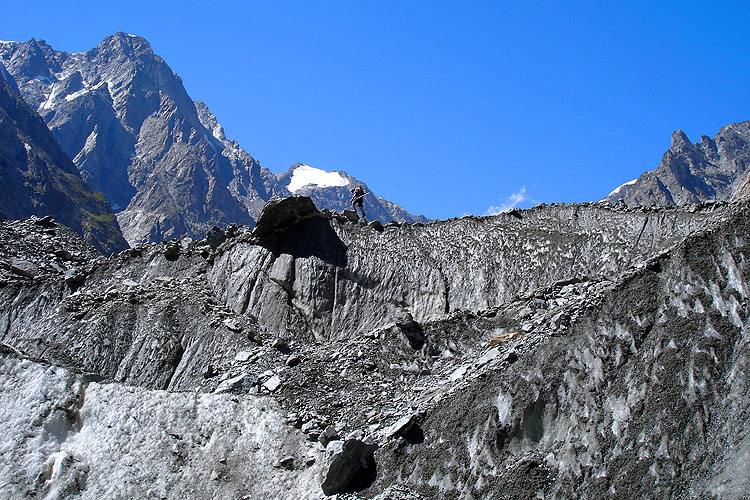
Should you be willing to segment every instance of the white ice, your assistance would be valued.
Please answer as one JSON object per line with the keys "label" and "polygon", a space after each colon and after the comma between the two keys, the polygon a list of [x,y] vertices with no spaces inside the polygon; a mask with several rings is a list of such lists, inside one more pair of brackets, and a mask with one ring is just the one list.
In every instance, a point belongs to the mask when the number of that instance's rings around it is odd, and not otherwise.
{"label": "white ice", "polygon": [[[83,384],[79,376],[66,370],[0,356],[0,455],[0,498],[18,498],[35,489],[39,498],[187,498],[200,489],[206,498],[235,499],[247,496],[256,499],[314,499],[320,497],[322,453],[297,430],[286,424],[283,413],[275,402],[268,398],[228,394],[171,393],[115,384]],[[296,471],[273,467],[282,456],[293,456]],[[305,465],[310,458],[316,459],[311,467]]]}
{"label": "white ice", "polygon": [[324,170],[305,165],[301,165],[294,170],[289,184],[287,188],[290,192],[294,193],[308,185],[316,185],[320,187],[327,187],[346,186],[349,182],[338,172],[328,172]]}

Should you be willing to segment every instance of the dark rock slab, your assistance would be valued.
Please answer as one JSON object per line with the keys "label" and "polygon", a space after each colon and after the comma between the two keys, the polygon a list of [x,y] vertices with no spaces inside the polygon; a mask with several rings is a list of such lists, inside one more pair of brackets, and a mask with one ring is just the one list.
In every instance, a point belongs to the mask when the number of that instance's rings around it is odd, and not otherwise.
{"label": "dark rock slab", "polygon": [[360,490],[373,482],[376,474],[373,454],[377,448],[377,444],[369,443],[354,438],[341,441],[330,441],[326,449],[326,455],[328,467],[321,487],[324,493],[328,496],[343,492]]}
{"label": "dark rock slab", "polygon": [[272,198],[265,206],[253,232],[253,236],[259,238],[265,238],[274,234],[282,233],[293,224],[316,215],[320,213],[312,201],[309,197],[290,197],[285,199],[277,198]]}

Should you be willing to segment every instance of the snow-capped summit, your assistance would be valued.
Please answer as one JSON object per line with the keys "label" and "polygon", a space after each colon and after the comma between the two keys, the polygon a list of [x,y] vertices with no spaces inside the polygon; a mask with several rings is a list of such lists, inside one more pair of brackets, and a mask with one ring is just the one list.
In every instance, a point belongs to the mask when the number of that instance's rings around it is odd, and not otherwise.
{"label": "snow-capped summit", "polygon": [[429,220],[422,215],[416,216],[411,214],[398,205],[373,194],[366,184],[342,171],[335,171],[331,172],[304,164],[296,163],[287,172],[277,175],[277,179],[280,185],[294,195],[310,197],[319,209],[327,208],[331,210],[342,211],[346,209],[352,209],[350,202],[352,188],[359,185],[368,193],[364,198],[364,209],[368,220],[379,220],[384,223],[393,220],[404,222],[425,222]]}
{"label": "snow-capped summit", "polygon": [[305,186],[312,185],[319,187],[347,186],[348,182],[346,178],[342,176],[340,172],[330,172],[303,164],[301,164],[293,169],[291,178],[289,183],[286,187],[291,193],[296,193]]}

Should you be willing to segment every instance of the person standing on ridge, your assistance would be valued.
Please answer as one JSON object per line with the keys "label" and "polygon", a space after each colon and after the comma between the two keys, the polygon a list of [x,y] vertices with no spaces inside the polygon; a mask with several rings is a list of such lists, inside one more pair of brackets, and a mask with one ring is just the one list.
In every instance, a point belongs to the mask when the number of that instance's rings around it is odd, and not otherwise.
{"label": "person standing on ridge", "polygon": [[362,217],[365,218],[365,215],[363,207],[363,199],[366,193],[361,186],[357,185],[356,187],[351,189],[352,195],[351,201],[352,207],[355,213],[357,212],[356,206],[358,205],[362,214]]}

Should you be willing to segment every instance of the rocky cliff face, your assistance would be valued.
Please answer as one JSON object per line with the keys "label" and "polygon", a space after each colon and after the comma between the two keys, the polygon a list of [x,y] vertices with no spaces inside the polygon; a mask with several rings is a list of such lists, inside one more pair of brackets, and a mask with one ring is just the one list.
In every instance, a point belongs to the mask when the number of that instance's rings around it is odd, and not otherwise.
{"label": "rocky cliff face", "polygon": [[742,197],[747,187],[747,167],[750,161],[750,121],[745,121],[723,127],[713,139],[703,135],[700,143],[692,144],[681,129],[673,134],[670,150],[665,153],[658,168],[645,173],[636,180],[620,187],[608,195],[604,200],[613,203],[622,201],[629,206],[645,205],[666,206],[693,204],[711,200],[722,201]]}
{"label": "rocky cliff face", "polygon": [[[466,217],[427,225],[389,224],[381,231],[370,226],[352,225],[342,217],[312,217],[305,225],[258,240],[239,238],[231,242],[207,275],[224,301],[238,312],[249,313],[267,322],[265,326],[275,332],[296,331],[299,323],[321,340],[346,337],[385,326],[403,312],[422,322],[459,310],[492,308],[516,296],[563,279],[598,275],[615,276],[630,264],[674,243],[707,221],[707,216],[673,211],[614,212],[596,205],[542,207],[491,218]],[[316,277],[308,282],[298,276]]]}
{"label": "rocky cliff face", "polygon": [[229,190],[234,169],[251,168],[252,164],[231,163],[222,153],[225,147],[205,130],[200,121],[194,104],[187,94],[180,79],[142,38],[119,33],[105,39],[100,45],[85,53],[71,54],[54,50],[43,42],[5,43],[0,46],[0,56],[17,80],[26,99],[39,110],[67,154],[72,158],[89,184],[104,193],[118,212],[118,219],[126,239],[133,244],[160,240],[183,235],[202,236],[213,224],[252,223],[253,219]]}
{"label": "rocky cliff face", "polygon": [[53,217],[73,229],[88,242],[107,255],[127,248],[111,208],[102,194],[94,191],[83,181],[75,166],[60,148],[40,116],[29,107],[18,92],[16,84],[11,77],[0,74],[0,165],[0,181],[4,185],[0,192],[0,217],[7,219],[25,218],[32,215]]}
{"label": "rocky cliff face", "polygon": [[198,242],[187,239],[129,250],[109,259],[92,259],[63,227],[50,236],[32,220],[0,225],[0,325],[2,329],[3,411],[9,434],[2,444],[12,458],[0,471],[8,495],[148,496],[179,497],[188,491],[200,498],[385,498],[743,498],[748,490],[748,438],[747,265],[748,204],[711,204],[685,209],[619,209],[598,204],[542,206],[492,217],[473,217],[421,224],[361,225],[315,207],[309,198],[295,197],[268,204],[255,229],[233,225]]}
{"label": "rocky cliff face", "polygon": [[288,191],[278,184],[275,177],[268,169],[261,167],[260,163],[239,147],[239,142],[226,139],[224,130],[206,104],[202,102],[195,102],[196,109],[201,123],[222,146],[221,153],[231,166],[231,172],[227,171],[225,176],[231,178],[229,189],[233,196],[240,201],[247,212],[255,219],[259,216],[266,202],[273,196],[286,197],[290,195]]}

